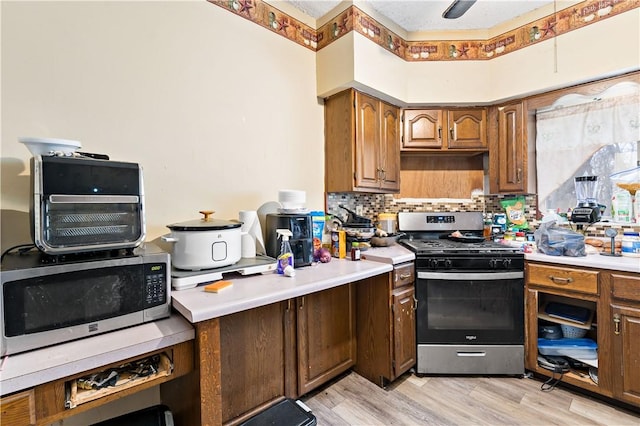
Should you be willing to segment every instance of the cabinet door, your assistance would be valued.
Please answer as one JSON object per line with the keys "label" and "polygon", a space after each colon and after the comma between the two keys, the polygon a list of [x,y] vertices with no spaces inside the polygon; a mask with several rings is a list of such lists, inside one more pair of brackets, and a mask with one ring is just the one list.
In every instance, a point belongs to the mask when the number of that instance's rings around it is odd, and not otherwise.
{"label": "cabinet door", "polygon": [[287,372],[295,374],[295,369],[286,365],[290,337],[286,319],[288,302],[280,302],[225,316],[220,319],[221,376],[222,422],[239,421],[283,398],[287,393]]}
{"label": "cabinet door", "polygon": [[355,156],[356,165],[355,170],[355,186],[365,188],[378,188],[380,177],[379,152],[380,130],[380,102],[374,98],[358,92],[356,92],[356,133]]}
{"label": "cabinet door", "polygon": [[417,349],[416,345],[415,326],[415,308],[414,287],[412,285],[394,290],[393,295],[393,319],[394,323],[393,327],[394,343],[394,376],[397,377],[411,368],[416,363],[416,353]]}
{"label": "cabinet door", "polygon": [[355,342],[355,302],[353,284],[348,284],[304,296],[297,299],[297,328],[298,370],[298,391],[301,396],[308,392],[352,367],[355,363],[356,349]]}
{"label": "cabinet door", "polygon": [[614,396],[620,400],[640,406],[640,309],[630,307],[613,305],[611,308],[613,325],[613,335],[612,340],[613,352],[612,373],[614,380],[612,380]]}
{"label": "cabinet door", "polygon": [[404,130],[402,140],[401,149],[408,151],[419,149],[438,149],[442,148],[443,142],[442,134],[443,130],[443,110],[404,110]]}
{"label": "cabinet door", "polygon": [[448,148],[457,149],[487,149],[487,135],[486,128],[487,116],[486,109],[481,109],[457,110],[451,110],[447,112],[447,127]]}
{"label": "cabinet door", "polygon": [[526,141],[524,133],[524,124],[523,107],[522,103],[514,103],[497,108],[498,134],[498,142],[497,153],[491,153],[498,156],[498,167],[497,186],[498,192],[522,192],[526,191],[526,174],[527,154]]}
{"label": "cabinet door", "polygon": [[400,121],[399,116],[400,112],[398,108],[388,104],[381,102],[381,119],[380,162],[380,166],[381,188],[394,192],[399,192],[400,188],[400,151],[398,147]]}

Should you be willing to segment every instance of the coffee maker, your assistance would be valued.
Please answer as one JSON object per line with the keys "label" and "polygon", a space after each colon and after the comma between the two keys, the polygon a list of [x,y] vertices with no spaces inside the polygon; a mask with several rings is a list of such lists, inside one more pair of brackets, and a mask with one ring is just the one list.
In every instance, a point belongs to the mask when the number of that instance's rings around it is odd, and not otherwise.
{"label": "coffee maker", "polygon": [[313,260],[313,228],[312,219],[310,214],[295,214],[271,213],[266,215],[265,237],[266,255],[277,259],[280,249],[281,241],[278,237],[276,229],[287,229],[291,231],[292,235],[289,240],[294,256],[294,267],[309,266]]}
{"label": "coffee maker", "polygon": [[580,176],[575,178],[574,182],[577,201],[577,205],[571,213],[571,221],[575,223],[594,223],[600,220],[601,214],[600,207],[597,202],[596,197],[598,176]]}

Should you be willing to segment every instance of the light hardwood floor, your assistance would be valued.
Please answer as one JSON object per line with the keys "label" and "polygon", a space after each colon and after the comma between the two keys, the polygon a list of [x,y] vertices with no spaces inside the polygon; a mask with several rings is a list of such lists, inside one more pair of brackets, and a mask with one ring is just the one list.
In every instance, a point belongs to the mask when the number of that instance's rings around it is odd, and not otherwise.
{"label": "light hardwood floor", "polygon": [[530,378],[494,377],[447,377],[433,376],[419,377],[408,372],[385,389],[380,388],[355,373],[351,372],[328,385],[300,399],[313,411],[319,425],[537,425],[640,425],[640,414],[624,410],[558,386],[548,393],[540,390],[541,380]]}

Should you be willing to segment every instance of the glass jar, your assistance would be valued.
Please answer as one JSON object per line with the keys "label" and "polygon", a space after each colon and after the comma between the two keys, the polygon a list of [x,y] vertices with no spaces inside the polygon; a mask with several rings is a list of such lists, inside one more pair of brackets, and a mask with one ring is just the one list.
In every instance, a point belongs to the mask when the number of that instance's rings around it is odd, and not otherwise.
{"label": "glass jar", "polygon": [[640,234],[637,232],[624,232],[622,241],[621,246],[621,252],[622,256],[635,257],[640,257]]}
{"label": "glass jar", "polygon": [[358,242],[352,242],[351,245],[351,260],[360,260],[361,256],[361,254]]}

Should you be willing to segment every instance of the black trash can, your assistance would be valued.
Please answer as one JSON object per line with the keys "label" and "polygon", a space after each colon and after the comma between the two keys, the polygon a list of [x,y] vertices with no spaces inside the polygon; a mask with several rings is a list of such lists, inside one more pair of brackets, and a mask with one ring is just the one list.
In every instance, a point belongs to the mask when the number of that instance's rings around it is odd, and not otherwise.
{"label": "black trash can", "polygon": [[163,405],[156,405],[111,419],[92,425],[93,426],[174,426],[173,417],[171,412],[167,406]]}
{"label": "black trash can", "polygon": [[313,426],[317,424],[316,418],[311,412],[308,407],[299,401],[287,398],[244,422],[240,426]]}

